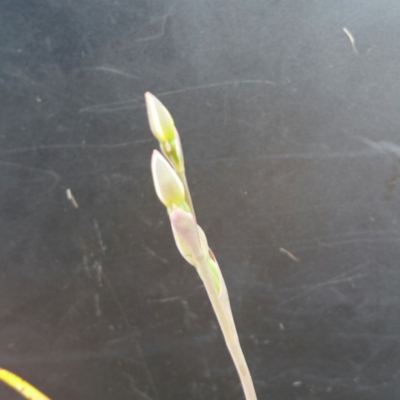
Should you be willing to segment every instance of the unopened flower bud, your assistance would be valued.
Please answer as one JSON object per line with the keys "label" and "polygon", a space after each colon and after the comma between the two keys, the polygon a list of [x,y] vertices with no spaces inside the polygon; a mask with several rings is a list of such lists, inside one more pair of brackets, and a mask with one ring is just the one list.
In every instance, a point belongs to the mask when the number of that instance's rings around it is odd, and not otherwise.
{"label": "unopened flower bud", "polygon": [[[174,226],[174,224],[171,224],[174,238],[178,249],[183,258],[190,264],[195,267],[196,267],[195,261],[193,257],[192,253],[189,247],[181,235]],[[208,246],[206,237],[201,227],[197,225],[198,233],[203,253],[206,255],[208,254]]]}
{"label": "unopened flower bud", "polygon": [[160,143],[164,143],[174,139],[175,128],[173,119],[166,107],[163,105],[159,99],[149,92],[145,92],[145,98],[150,128],[153,134]]}
{"label": "unopened flower bud", "polygon": [[[196,262],[198,258],[202,257],[206,262],[210,277],[218,294],[220,293],[220,286],[218,269],[219,268],[214,257],[210,258],[210,251],[208,247],[206,236],[200,227],[196,223],[192,214],[181,209],[174,205],[173,210],[169,215],[176,243],[179,250],[183,257],[191,264],[197,267]],[[198,269],[199,275],[203,279],[202,273],[200,269]]]}
{"label": "unopened flower bud", "polygon": [[151,169],[156,193],[160,200],[167,208],[172,206],[172,204],[178,204],[185,201],[185,192],[183,184],[174,170],[167,160],[163,157],[159,151],[154,150],[152,155],[151,164]]}

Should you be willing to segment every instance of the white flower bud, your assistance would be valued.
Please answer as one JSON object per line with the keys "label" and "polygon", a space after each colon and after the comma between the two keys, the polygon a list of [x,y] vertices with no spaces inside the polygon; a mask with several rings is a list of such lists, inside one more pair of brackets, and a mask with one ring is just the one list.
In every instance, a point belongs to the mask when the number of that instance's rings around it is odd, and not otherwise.
{"label": "white flower bud", "polygon": [[173,139],[174,139],[175,127],[173,119],[166,107],[161,103],[159,99],[149,92],[145,92],[145,98],[150,128],[153,134],[160,143],[164,143]]}
{"label": "white flower bud", "polygon": [[185,200],[185,192],[183,184],[174,170],[167,160],[163,157],[159,151],[154,150],[152,155],[151,164],[151,169],[156,193],[162,203],[167,207],[171,207],[173,203],[178,204]]}

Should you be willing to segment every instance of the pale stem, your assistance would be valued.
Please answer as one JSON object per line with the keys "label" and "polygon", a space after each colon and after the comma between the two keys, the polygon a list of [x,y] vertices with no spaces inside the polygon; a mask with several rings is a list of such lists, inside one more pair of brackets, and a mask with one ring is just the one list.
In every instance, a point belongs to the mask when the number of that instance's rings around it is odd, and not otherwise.
{"label": "pale stem", "polygon": [[230,309],[226,309],[221,303],[209,273],[206,260],[203,254],[195,257],[196,266],[200,271],[206,290],[218,320],[225,339],[226,343],[239,375],[244,392],[246,400],[257,400],[253,382],[241,347]]}
{"label": "pale stem", "polygon": [[[196,257],[194,254],[195,262],[202,278],[208,295],[222,331],[226,344],[233,360],[239,376],[245,395],[246,400],[257,400],[253,382],[240,344],[230,307],[224,307],[221,303],[208,269],[207,262],[203,254]],[[196,217],[184,169],[176,171],[184,186],[186,200],[190,208],[195,221]]]}
{"label": "pale stem", "polygon": [[192,214],[195,220],[196,220],[195,212],[194,209],[190,193],[184,169],[180,169],[182,170],[176,170],[176,172],[182,183],[184,187],[185,193],[185,198],[188,204]]}

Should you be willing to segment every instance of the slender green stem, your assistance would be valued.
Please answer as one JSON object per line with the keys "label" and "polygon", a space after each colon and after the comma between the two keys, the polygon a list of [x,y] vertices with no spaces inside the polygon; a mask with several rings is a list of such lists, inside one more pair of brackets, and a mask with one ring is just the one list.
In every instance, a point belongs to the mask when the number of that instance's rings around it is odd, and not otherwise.
{"label": "slender green stem", "polygon": [[230,308],[223,306],[217,293],[208,269],[206,260],[203,254],[200,254],[194,257],[196,265],[199,270],[207,292],[223,333],[227,346],[235,365],[240,378],[245,395],[246,400],[257,400],[253,382],[240,344]]}
{"label": "slender green stem", "polygon": [[190,208],[191,212],[195,219],[196,221],[196,217],[191,196],[188,185],[184,169],[177,171],[176,172],[182,183],[184,187],[185,193],[185,198]]}

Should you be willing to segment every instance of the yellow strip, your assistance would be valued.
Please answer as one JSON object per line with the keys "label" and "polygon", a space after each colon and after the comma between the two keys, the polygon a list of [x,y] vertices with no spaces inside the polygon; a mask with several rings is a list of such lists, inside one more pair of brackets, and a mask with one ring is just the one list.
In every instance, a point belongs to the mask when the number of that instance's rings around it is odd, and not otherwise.
{"label": "yellow strip", "polygon": [[0,368],[0,379],[5,383],[11,387],[27,399],[30,400],[51,400],[49,398],[30,384],[18,376],[11,372],[4,369]]}

